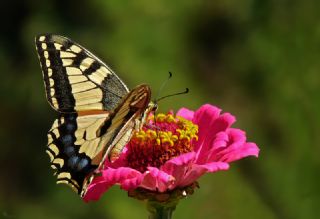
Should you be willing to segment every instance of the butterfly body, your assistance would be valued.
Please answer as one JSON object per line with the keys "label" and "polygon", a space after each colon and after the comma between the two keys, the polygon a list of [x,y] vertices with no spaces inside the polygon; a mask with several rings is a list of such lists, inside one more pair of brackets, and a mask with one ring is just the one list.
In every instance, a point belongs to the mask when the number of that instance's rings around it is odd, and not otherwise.
{"label": "butterfly body", "polygon": [[149,112],[155,110],[155,105],[150,101],[151,91],[148,85],[140,85],[130,91],[117,75],[105,64],[98,58],[81,46],[62,36],[46,34],[36,36],[36,46],[42,69],[47,99],[52,108],[59,112],[60,116],[54,123],[48,134],[48,144],[46,152],[50,156],[51,167],[56,171],[57,183],[69,184],[79,195],[84,196],[88,186],[95,176],[94,172],[103,166],[105,159],[113,160],[117,158],[125,145],[130,139],[134,130],[142,127],[146,116]]}

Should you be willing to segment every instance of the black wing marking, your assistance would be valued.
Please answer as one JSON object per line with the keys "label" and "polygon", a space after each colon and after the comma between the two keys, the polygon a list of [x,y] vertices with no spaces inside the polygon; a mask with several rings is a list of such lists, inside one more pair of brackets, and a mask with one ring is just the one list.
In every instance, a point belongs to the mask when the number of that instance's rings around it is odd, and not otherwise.
{"label": "black wing marking", "polygon": [[92,110],[103,110],[112,111],[117,107],[121,100],[129,91],[127,87],[111,69],[98,58],[81,46],[67,38],[57,35],[45,34],[36,37],[36,46],[42,69],[45,85],[47,98],[51,106],[56,110],[60,112],[70,112]]}

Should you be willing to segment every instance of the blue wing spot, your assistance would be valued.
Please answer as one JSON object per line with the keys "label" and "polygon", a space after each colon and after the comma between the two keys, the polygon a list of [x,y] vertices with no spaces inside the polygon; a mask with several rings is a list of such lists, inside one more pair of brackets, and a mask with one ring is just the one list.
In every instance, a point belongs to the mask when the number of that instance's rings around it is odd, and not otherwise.
{"label": "blue wing spot", "polygon": [[77,128],[76,124],[72,123],[67,123],[66,122],[65,127],[66,132],[71,133],[73,133],[76,129]]}
{"label": "blue wing spot", "polygon": [[74,156],[71,156],[68,160],[68,165],[70,168],[70,169],[74,170],[77,166],[80,159],[78,156],[72,155]]}
{"label": "blue wing spot", "polygon": [[87,167],[89,164],[89,162],[87,158],[82,158],[78,163],[77,167],[77,171],[80,171]]}
{"label": "blue wing spot", "polygon": [[71,113],[69,114],[64,114],[64,118],[67,119],[65,120],[71,122],[76,121],[77,115],[76,113]]}
{"label": "blue wing spot", "polygon": [[60,139],[64,146],[69,146],[73,145],[74,140],[72,135],[70,134],[66,134],[68,135],[61,136],[61,137]]}
{"label": "blue wing spot", "polygon": [[76,152],[74,146],[68,146],[64,148],[64,152],[66,155],[70,157]]}

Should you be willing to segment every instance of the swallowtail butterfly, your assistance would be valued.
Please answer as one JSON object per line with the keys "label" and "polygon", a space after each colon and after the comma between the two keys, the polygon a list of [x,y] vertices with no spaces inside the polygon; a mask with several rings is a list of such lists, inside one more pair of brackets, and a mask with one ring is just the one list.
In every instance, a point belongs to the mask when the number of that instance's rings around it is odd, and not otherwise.
{"label": "swallowtail butterfly", "polygon": [[51,34],[43,34],[36,37],[35,42],[42,70],[47,100],[54,110],[59,111],[59,118],[55,120],[48,134],[48,143],[46,151],[50,158],[51,166],[55,171],[57,178],[57,183],[63,183],[72,187],[82,198],[85,194],[88,186],[94,177],[95,171],[102,167],[105,159],[113,160],[120,154],[124,146],[130,139],[135,129],[141,128],[148,113],[156,109],[156,105],[150,102],[151,91],[148,85],[139,85],[130,91],[117,75],[105,64],[98,58],[86,49],[78,44],[65,37]]}

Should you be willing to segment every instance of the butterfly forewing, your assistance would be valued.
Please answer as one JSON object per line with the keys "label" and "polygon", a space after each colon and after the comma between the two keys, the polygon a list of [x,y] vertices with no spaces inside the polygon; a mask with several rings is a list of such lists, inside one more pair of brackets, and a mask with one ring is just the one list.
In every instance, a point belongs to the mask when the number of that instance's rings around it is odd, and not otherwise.
{"label": "butterfly forewing", "polygon": [[145,111],[149,111],[150,109],[148,106],[150,102],[151,94],[150,88],[146,85],[140,85],[131,91],[124,100],[122,104],[117,108],[116,113],[113,118],[111,127],[117,127],[117,135],[115,135],[106,154],[108,155],[110,160],[113,160],[118,157],[126,143],[129,141],[133,133],[133,130],[140,128],[140,124],[142,120],[144,120],[143,116],[145,115]]}
{"label": "butterfly forewing", "polygon": [[[99,163],[98,169],[103,166],[104,162],[107,158],[111,161],[118,158],[124,147],[128,142],[133,134],[133,130],[137,128],[141,121],[145,111],[149,111],[148,105],[150,101],[151,93],[150,88],[146,85],[140,85],[131,91],[123,100],[121,104],[117,108],[97,131],[97,135],[100,136],[99,146],[97,146],[101,152],[98,154],[102,156]],[[85,196],[86,189],[93,179],[95,175],[91,174],[85,181],[81,192],[81,196]]]}
{"label": "butterfly forewing", "polygon": [[51,106],[56,110],[60,112],[73,112],[87,110],[114,110],[129,91],[126,86],[110,68],[90,52],[81,46],[64,37],[56,35],[47,34],[36,36],[36,46],[42,69],[45,85],[47,98]]}

